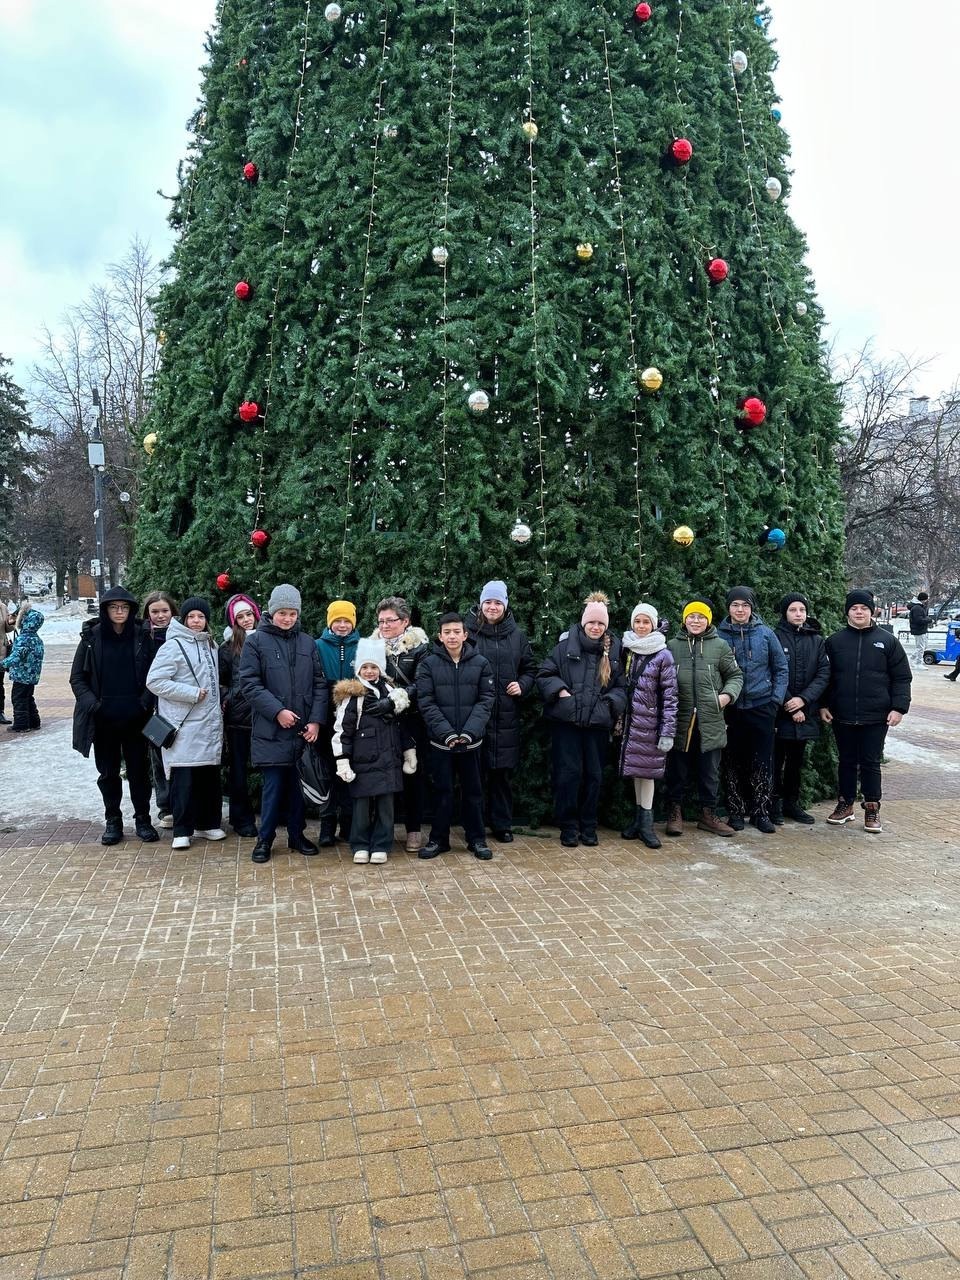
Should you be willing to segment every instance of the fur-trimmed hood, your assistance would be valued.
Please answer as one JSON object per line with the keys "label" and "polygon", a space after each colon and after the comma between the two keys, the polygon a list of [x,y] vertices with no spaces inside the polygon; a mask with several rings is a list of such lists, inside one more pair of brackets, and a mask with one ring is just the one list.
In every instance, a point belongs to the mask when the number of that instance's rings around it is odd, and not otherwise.
{"label": "fur-trimmed hood", "polygon": [[360,680],[356,678],[339,680],[333,687],[333,699],[336,706],[340,705],[351,697],[363,697],[367,690]]}
{"label": "fur-trimmed hood", "polygon": [[[338,708],[352,697],[364,698],[368,692],[373,692],[380,696],[379,690],[374,686],[361,679],[356,677],[335,682],[333,692],[334,703]],[[410,705],[410,699],[405,690],[392,686],[388,680],[382,680],[382,686],[388,690],[386,696],[392,705],[393,712],[398,715],[407,710]]]}

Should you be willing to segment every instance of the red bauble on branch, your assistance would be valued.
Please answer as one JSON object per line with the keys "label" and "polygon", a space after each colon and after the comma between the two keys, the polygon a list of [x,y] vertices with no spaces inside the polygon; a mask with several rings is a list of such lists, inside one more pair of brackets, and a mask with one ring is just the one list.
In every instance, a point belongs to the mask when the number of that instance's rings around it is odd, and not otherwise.
{"label": "red bauble on branch", "polygon": [[235,285],[234,290],[235,296],[240,300],[248,300],[253,292],[251,286],[247,281],[241,280]]}
{"label": "red bauble on branch", "polygon": [[642,23],[648,22],[652,15],[652,9],[650,4],[642,1],[636,5],[634,12],[635,19],[639,22]]}
{"label": "red bauble on branch", "polygon": [[729,267],[726,261],[721,258],[713,258],[708,262],[706,270],[709,277],[714,283],[719,283],[727,279],[729,272]]}
{"label": "red bauble on branch", "polygon": [[266,547],[270,540],[270,536],[268,532],[262,529],[258,529],[253,531],[250,537],[250,541],[253,546],[258,549],[262,549]]}
{"label": "red bauble on branch", "polygon": [[675,163],[679,165],[683,165],[689,162],[693,153],[693,147],[689,140],[685,138],[678,138],[671,145],[670,150],[670,154]]}
{"label": "red bauble on branch", "polygon": [[259,171],[257,165],[252,162],[247,162],[243,167],[243,176],[246,181],[252,183],[257,183],[259,176]]}
{"label": "red bauble on branch", "polygon": [[216,585],[219,591],[225,591],[230,587],[231,583],[230,573],[224,572],[217,575],[216,580]]}
{"label": "red bauble on branch", "polygon": [[764,422],[767,412],[767,407],[759,397],[751,396],[740,401],[741,417],[741,425],[748,427],[756,427]]}
{"label": "red bauble on branch", "polygon": [[245,401],[238,407],[238,413],[241,420],[246,423],[254,421],[258,416],[260,412],[258,403],[251,401]]}

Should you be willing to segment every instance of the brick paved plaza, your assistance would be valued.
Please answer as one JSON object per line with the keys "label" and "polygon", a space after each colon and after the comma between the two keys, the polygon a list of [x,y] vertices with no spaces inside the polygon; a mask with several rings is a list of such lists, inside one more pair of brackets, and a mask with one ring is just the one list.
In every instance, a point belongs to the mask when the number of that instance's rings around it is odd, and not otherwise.
{"label": "brick paved plaza", "polygon": [[[960,688],[925,670],[916,679],[917,705],[891,745],[882,836],[818,826],[726,841],[693,832],[655,854],[606,831],[598,850],[564,851],[556,840],[522,839],[483,866],[461,850],[430,864],[396,851],[387,867],[353,867],[344,848],[311,860],[284,852],[259,868],[236,838],[173,855],[169,845],[100,847],[99,824],[31,821],[0,836],[0,1280],[83,1276],[103,1280],[229,1280],[334,1277],[338,1280],[560,1280],[682,1276],[694,1280],[942,1279],[960,1277],[960,752]],[[67,733],[66,650],[52,650],[40,700],[47,735]],[[9,809],[18,740],[2,743],[0,786]]]}

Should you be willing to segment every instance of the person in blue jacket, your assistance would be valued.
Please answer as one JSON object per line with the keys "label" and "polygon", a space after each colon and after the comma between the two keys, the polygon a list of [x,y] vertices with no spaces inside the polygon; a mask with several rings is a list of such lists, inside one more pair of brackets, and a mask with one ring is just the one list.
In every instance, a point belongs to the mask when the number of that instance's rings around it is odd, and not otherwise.
{"label": "person in blue jacket", "polygon": [[41,722],[35,699],[35,690],[40,678],[44,656],[44,646],[37,633],[44,624],[44,616],[39,610],[30,608],[24,616],[9,655],[0,664],[11,678],[11,697],[13,713],[13,723],[8,726],[8,732],[24,732],[40,728]]}
{"label": "person in blue jacket", "polygon": [[717,628],[719,635],[731,646],[744,679],[743,690],[736,702],[727,709],[727,744],[722,755],[722,768],[727,796],[728,824],[736,830],[743,830],[747,817],[764,835],[776,832],[771,813],[774,740],[777,715],[787,693],[789,668],[782,645],[772,629],[762,622],[753,590],[746,586],[735,586],[726,595],[728,615]]}
{"label": "person in blue jacket", "polygon": [[[357,607],[348,600],[334,600],[327,608],[327,627],[315,641],[324,675],[332,690],[340,681],[350,681],[355,676],[355,659],[360,636],[357,626]],[[352,821],[352,798],[349,786],[335,772],[332,748],[332,735],[337,709],[331,698],[327,724],[322,725],[318,742],[322,744],[332,778],[330,799],[327,811],[321,816],[318,841],[321,847],[330,847],[336,843],[338,820],[341,837],[349,841]]]}

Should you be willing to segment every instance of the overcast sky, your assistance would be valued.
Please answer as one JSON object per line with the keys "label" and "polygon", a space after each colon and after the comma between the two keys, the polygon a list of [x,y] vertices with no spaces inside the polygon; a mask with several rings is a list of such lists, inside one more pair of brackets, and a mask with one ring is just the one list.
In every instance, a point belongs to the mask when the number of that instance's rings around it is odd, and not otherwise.
{"label": "overcast sky", "polygon": [[[960,15],[959,0],[924,0],[914,8],[899,0],[844,0],[828,5],[771,0],[771,29],[781,58],[778,86],[796,174],[788,207],[810,244],[810,263],[839,349],[853,349],[872,337],[879,353],[937,357],[913,390],[936,397],[960,376],[960,258],[955,231],[960,203],[960,117],[956,109]],[[161,257],[170,242],[158,188],[170,194],[186,143],[184,125],[197,97],[204,35],[216,7],[211,0],[0,0],[0,285],[0,352],[14,358],[16,377],[25,382],[41,324],[55,327],[63,309],[86,294],[138,233]]]}

